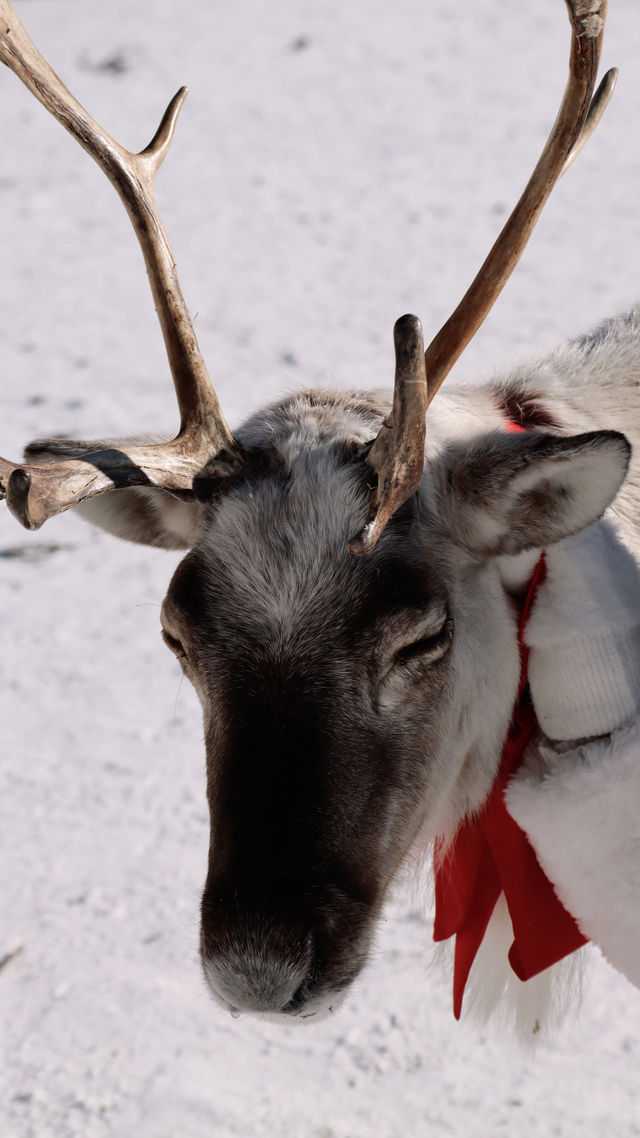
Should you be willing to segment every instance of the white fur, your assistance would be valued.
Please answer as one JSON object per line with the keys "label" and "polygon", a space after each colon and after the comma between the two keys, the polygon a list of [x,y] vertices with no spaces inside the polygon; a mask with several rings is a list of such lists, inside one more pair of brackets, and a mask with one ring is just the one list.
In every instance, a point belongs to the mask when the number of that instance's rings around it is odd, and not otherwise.
{"label": "white fur", "polygon": [[585,952],[580,950],[525,982],[518,979],[508,963],[508,953],[513,941],[513,928],[503,893],[497,903],[470,973],[464,997],[464,1014],[482,1023],[493,1022],[498,1029],[513,1031],[522,1042],[529,1045],[550,1037],[553,1031],[578,1004],[581,996],[585,961]]}

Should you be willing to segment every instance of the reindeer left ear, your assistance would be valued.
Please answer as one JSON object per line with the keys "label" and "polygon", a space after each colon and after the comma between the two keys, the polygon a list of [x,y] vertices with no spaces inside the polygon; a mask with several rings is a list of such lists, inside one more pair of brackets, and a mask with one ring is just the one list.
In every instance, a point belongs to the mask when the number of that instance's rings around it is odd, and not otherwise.
{"label": "reindeer left ear", "polygon": [[449,534],[476,555],[487,557],[516,554],[526,549],[543,547],[579,531],[599,518],[617,495],[628,468],[632,448],[625,436],[614,431],[598,431],[566,438],[530,433],[519,435],[491,435],[468,446],[454,445],[435,462],[434,485],[438,514]]}

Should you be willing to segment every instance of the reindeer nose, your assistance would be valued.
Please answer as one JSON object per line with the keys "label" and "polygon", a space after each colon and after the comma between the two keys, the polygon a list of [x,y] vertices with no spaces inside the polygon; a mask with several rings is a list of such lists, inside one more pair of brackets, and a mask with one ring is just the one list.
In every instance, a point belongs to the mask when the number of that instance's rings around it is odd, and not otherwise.
{"label": "reindeer nose", "polygon": [[265,1012],[295,1015],[304,1007],[305,997],[301,994],[305,976],[305,970],[278,966],[273,970],[243,968],[242,974],[230,976],[228,970],[217,961],[204,960],[204,971],[210,990],[216,999],[226,1005],[233,1016],[246,1012]]}
{"label": "reindeer nose", "polygon": [[305,988],[313,963],[313,937],[311,933],[279,923],[271,916],[265,919],[247,914],[237,915],[233,923],[220,914],[221,920],[203,923],[201,939],[201,955],[204,974],[213,996],[233,1012],[278,1012],[295,1016],[304,1006],[306,1001]]}
{"label": "reindeer nose", "polygon": [[242,960],[218,957],[203,957],[203,967],[206,979],[214,997],[226,1005],[233,1015],[242,1012],[279,1012],[293,1015],[298,1013],[304,1005],[303,985],[309,968],[303,961],[268,958],[263,954],[259,957],[246,956]]}

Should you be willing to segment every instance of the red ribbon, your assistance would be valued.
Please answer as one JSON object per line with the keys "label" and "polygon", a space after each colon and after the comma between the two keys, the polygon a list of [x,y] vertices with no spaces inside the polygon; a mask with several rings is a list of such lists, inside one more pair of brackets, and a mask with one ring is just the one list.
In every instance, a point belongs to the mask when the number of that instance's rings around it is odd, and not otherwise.
{"label": "red ribbon", "polygon": [[520,687],[510,729],[504,745],[498,775],[488,799],[479,814],[463,823],[447,848],[436,842],[435,859],[436,913],[434,927],[434,941],[442,941],[455,935],[453,994],[454,1016],[459,1020],[466,981],[499,896],[503,891],[513,926],[514,938],[508,957],[512,969],[522,982],[536,975],[587,943],[573,917],[565,910],[539,864],[527,837],[507,811],[503,795],[507,784],[521,762],[525,750],[536,728],[536,718],[527,685],[527,649],[522,636],[537,589],[547,575],[543,553],[530,583],[520,619],[519,638],[521,669]]}

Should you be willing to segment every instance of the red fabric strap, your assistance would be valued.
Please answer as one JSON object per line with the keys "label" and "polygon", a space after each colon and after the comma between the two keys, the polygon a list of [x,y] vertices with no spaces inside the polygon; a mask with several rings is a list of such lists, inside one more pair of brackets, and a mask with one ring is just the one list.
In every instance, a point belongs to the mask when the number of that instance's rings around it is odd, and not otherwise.
{"label": "red fabric strap", "polygon": [[574,919],[562,906],[551,883],[545,875],[525,834],[507,812],[504,795],[507,784],[519,765],[537,724],[527,685],[527,649],[522,635],[538,587],[546,575],[544,553],[537,564],[523,607],[519,629],[521,669],[520,689],[509,732],[503,748],[499,772],[489,797],[478,815],[464,822],[447,848],[437,842],[434,856],[436,906],[434,940],[439,941],[455,936],[453,995],[454,1016],[459,1020],[466,981],[499,896],[503,891],[513,926],[514,940],[508,955],[512,970],[523,981],[536,975],[586,943]]}

